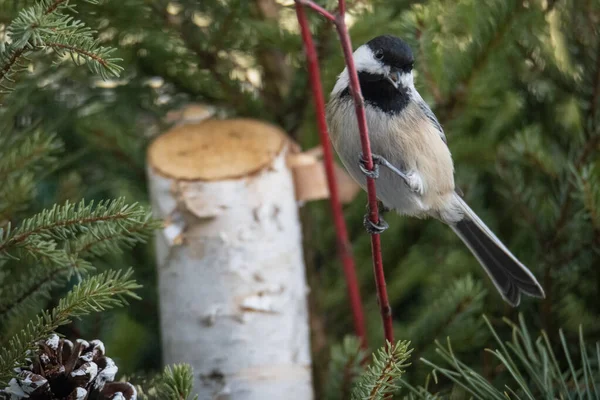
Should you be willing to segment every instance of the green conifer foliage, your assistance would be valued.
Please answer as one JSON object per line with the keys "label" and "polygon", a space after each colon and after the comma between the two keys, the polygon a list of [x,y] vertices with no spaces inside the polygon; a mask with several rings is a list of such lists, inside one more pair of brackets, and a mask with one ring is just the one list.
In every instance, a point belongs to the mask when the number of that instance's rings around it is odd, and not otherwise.
{"label": "green conifer foliage", "polygon": [[[37,208],[36,199],[49,174],[59,163],[59,158],[64,152],[64,144],[58,136],[45,130],[42,124],[21,124],[14,120],[13,100],[22,96],[16,81],[21,78],[36,82],[26,71],[33,63],[33,57],[61,59],[69,56],[74,65],[86,63],[93,72],[105,77],[117,76],[122,69],[110,55],[115,50],[100,46],[84,23],[64,13],[74,10],[74,5],[64,0],[42,1],[20,10],[6,29],[7,40],[0,50],[0,81],[5,93],[0,113],[5,122],[0,127],[0,178],[3,184],[0,190],[0,393],[16,373],[15,369],[30,363],[31,352],[38,350],[38,341],[44,340],[60,327],[67,325],[75,318],[128,304],[126,298],[140,299],[135,291],[141,287],[132,279],[133,271],[121,272],[117,270],[97,271],[90,261],[91,257],[116,252],[145,239],[157,225],[145,208],[135,203],[128,204],[123,200],[72,203],[68,201],[45,208]],[[76,284],[54,303],[49,301],[53,293],[64,288],[70,281]]]}
{"label": "green conifer foliage", "polygon": [[[112,348],[134,336],[147,343],[158,343],[156,323],[156,304],[152,252],[140,246],[117,255],[103,247],[109,240],[92,244],[99,237],[119,237],[119,248],[136,243],[150,220],[134,213],[140,231],[99,231],[64,231],[60,228],[15,244],[12,238],[19,234],[19,222],[59,203],[56,213],[78,211],[77,202],[120,197],[147,206],[143,152],[149,139],[166,129],[165,114],[188,100],[215,104],[231,115],[262,118],[279,124],[306,148],[318,144],[302,46],[291,1],[259,0],[104,0],[99,4],[79,3],[76,18],[95,28],[93,52],[108,59],[121,58],[122,75],[104,83],[65,58],[58,67],[44,68],[42,53],[28,51],[46,39],[44,51],[59,48],[50,45],[49,33],[21,24],[17,31],[30,35],[31,43],[16,40],[5,50],[3,61],[22,51],[22,56],[3,74],[24,77],[23,67],[34,66],[16,86],[6,79],[5,87],[20,91],[2,111],[0,122],[20,134],[0,139],[12,148],[12,158],[0,157],[0,176],[14,176],[0,187],[0,222],[5,229],[1,239],[11,241],[4,281],[17,273],[27,276],[29,268],[15,269],[15,258],[37,260],[48,274],[64,280],[93,265],[102,271],[109,266],[133,265],[143,289],[136,291],[146,300],[132,303],[130,312],[114,319],[105,341]],[[567,359],[562,342],[579,353],[579,325],[583,326],[587,345],[593,345],[600,337],[599,306],[600,197],[598,163],[600,104],[600,3],[596,0],[349,0],[353,46],[384,32],[399,35],[410,43],[416,55],[416,85],[444,126],[456,166],[456,180],[470,205],[540,280],[547,294],[546,300],[524,299],[520,308],[532,334],[543,327],[562,371]],[[403,378],[416,387],[427,381],[432,393],[448,394],[460,386],[439,372],[432,378],[432,365],[442,365],[447,359],[435,344],[450,338],[454,357],[485,377],[495,364],[481,349],[498,347],[493,334],[480,317],[484,312],[503,343],[513,331],[501,318],[517,319],[517,311],[506,306],[469,252],[448,228],[438,223],[388,215],[389,229],[382,237],[384,261],[397,338],[412,341],[412,363]],[[352,326],[327,203],[318,201],[303,208],[306,260],[311,274],[313,315],[321,328],[315,361],[328,358],[330,344],[340,342]],[[361,223],[366,201],[363,194],[345,209],[365,303],[372,349],[384,346],[370,262],[370,245]],[[320,56],[325,91],[330,90],[344,65],[334,31],[322,18],[309,13]],[[158,366],[160,359],[156,346],[140,345],[126,355],[128,372]],[[11,0],[0,0],[0,19],[13,22],[19,10]],[[74,326],[94,337],[104,321],[85,321]],[[327,363],[314,363],[322,385],[316,393],[327,393]],[[84,29],[74,19],[61,20],[66,33]],[[76,51],[75,61],[83,60],[97,72],[102,65]],[[84,42],[66,41],[62,44],[73,47]],[[33,305],[23,300],[23,307],[33,311]],[[74,17],[66,5],[60,12]],[[334,1],[318,2],[332,8]],[[39,289],[49,294],[50,285]]]}

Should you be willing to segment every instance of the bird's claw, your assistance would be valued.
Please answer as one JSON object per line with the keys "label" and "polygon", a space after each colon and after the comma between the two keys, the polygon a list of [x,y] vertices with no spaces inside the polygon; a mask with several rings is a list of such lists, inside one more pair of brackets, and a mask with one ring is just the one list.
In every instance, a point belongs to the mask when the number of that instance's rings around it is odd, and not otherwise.
{"label": "bird's claw", "polygon": [[369,212],[364,216],[363,223],[365,228],[369,234],[380,234],[386,230],[389,226],[387,222],[379,214],[379,222],[375,223],[371,221]]}
{"label": "bird's claw", "polygon": [[372,170],[367,169],[367,160],[365,160],[361,152],[359,155],[359,167],[362,173],[368,177],[375,179],[379,178],[379,166],[381,159],[379,155],[372,154],[373,166]]}
{"label": "bird's claw", "polygon": [[419,195],[423,195],[424,190],[423,186],[423,182],[419,175],[414,171],[410,171],[404,176],[406,177],[405,181],[407,185],[411,190]]}

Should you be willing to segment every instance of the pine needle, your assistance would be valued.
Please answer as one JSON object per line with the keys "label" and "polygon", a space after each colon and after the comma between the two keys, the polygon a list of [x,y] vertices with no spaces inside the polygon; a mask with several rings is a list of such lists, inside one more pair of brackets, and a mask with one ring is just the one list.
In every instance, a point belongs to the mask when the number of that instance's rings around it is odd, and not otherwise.
{"label": "pine needle", "polygon": [[24,329],[9,340],[7,345],[0,348],[0,386],[6,385],[14,373],[14,369],[26,364],[28,355],[37,348],[37,342],[47,337],[60,326],[67,324],[74,318],[80,318],[91,313],[122,306],[128,304],[126,298],[140,299],[133,291],[141,287],[134,280],[130,279],[133,274],[132,269],[126,272],[110,271],[88,278],[73,288],[59,303],[54,309],[44,312],[34,320],[30,321]]}
{"label": "pine needle", "polygon": [[162,375],[158,378],[157,389],[158,394],[157,399],[166,400],[187,400],[191,398],[195,400],[199,397],[197,395],[192,397],[193,381],[193,370],[191,366],[187,364],[173,364],[175,365],[165,367]]}
{"label": "pine needle", "polygon": [[388,395],[399,389],[397,382],[404,372],[408,365],[407,361],[412,350],[409,349],[409,342],[403,341],[399,341],[394,345],[388,344],[385,348],[381,348],[374,354],[372,363],[362,375],[352,392],[352,400],[382,400]]}

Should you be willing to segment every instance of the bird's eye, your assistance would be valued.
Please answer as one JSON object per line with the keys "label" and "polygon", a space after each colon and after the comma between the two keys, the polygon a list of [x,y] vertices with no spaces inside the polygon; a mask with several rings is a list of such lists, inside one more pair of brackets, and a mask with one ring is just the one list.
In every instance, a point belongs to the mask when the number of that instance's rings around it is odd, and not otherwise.
{"label": "bird's eye", "polygon": [[377,50],[375,54],[375,58],[379,60],[382,60],[383,58],[383,51],[381,50]]}

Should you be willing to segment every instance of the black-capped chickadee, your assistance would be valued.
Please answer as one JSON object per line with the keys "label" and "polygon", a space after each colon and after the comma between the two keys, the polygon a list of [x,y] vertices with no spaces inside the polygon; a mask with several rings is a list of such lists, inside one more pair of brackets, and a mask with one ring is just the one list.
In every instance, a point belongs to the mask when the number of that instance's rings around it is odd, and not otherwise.
{"label": "black-capped chickadee", "polygon": [[[544,298],[544,291],[534,276],[502,243],[469,207],[455,190],[453,162],[443,130],[434,114],[414,87],[412,71],[414,58],[409,45],[397,37],[386,35],[377,37],[357,49],[353,55],[365,104],[367,122],[374,163],[383,167],[370,172],[364,167],[364,160],[359,159],[362,150],[347,68],[340,74],[331,95],[327,108],[327,117],[332,143],[346,168],[352,176],[364,189],[366,185],[366,174],[376,177],[377,194],[385,209],[392,209],[401,214],[418,217],[433,217],[449,225],[468,247],[486,271],[504,299],[513,306],[518,306],[522,292],[531,296]],[[382,232],[387,226],[384,220],[374,225],[366,216],[365,225],[370,232]]]}

